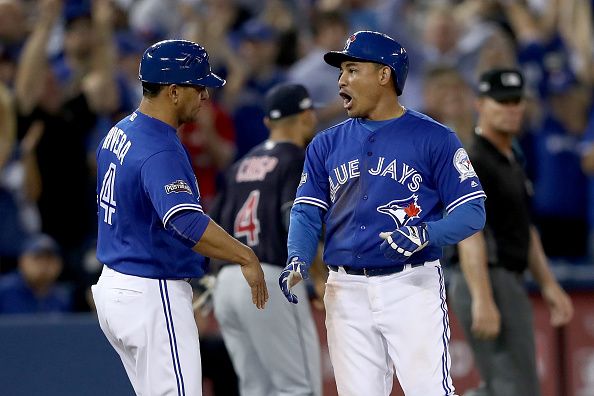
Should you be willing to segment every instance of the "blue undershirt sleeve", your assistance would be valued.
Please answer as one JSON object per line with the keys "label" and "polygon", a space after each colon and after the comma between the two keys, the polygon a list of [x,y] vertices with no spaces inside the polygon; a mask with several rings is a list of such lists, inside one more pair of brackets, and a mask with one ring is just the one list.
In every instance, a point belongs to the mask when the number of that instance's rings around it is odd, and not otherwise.
{"label": "blue undershirt sleeve", "polygon": [[194,247],[200,239],[208,226],[210,219],[208,216],[198,211],[192,210],[184,210],[175,214],[167,223],[167,228],[172,234],[175,237],[189,247]]}
{"label": "blue undershirt sleeve", "polygon": [[288,249],[288,258],[289,262],[293,257],[297,257],[309,266],[315,257],[322,228],[323,210],[316,206],[303,203],[298,203],[293,206],[291,210],[287,245]]}
{"label": "blue undershirt sleeve", "polygon": [[484,199],[480,198],[463,203],[450,212],[447,216],[440,220],[426,223],[428,236],[429,236],[430,245],[442,247],[448,245],[454,245],[475,233],[483,229],[486,221],[486,215],[484,203]]}

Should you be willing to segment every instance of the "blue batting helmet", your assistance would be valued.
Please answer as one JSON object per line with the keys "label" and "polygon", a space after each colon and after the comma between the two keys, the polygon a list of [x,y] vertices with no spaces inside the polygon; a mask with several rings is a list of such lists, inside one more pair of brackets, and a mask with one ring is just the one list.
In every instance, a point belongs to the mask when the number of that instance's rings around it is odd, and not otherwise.
{"label": "blue batting helmet", "polygon": [[208,87],[219,87],[224,85],[226,81],[212,72],[210,67],[208,54],[203,47],[193,42],[185,40],[165,40],[152,45],[144,53],[141,60],[139,70],[139,79],[143,82],[153,83],[166,85],[171,84],[179,84],[196,85]]}
{"label": "blue batting helmet", "polygon": [[358,31],[348,38],[344,47],[343,51],[333,51],[329,52],[324,55],[324,60],[332,66],[340,68],[342,62],[347,60],[364,61],[378,63],[385,65],[391,68],[394,74],[395,87],[398,95],[402,94],[408,71],[409,64],[407,51],[400,44],[390,37],[384,34],[373,31]]}

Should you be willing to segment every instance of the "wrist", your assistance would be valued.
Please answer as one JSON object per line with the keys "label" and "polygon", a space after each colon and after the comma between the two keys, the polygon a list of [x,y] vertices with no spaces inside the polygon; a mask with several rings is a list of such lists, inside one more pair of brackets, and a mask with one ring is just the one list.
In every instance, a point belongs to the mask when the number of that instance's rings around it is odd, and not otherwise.
{"label": "wrist", "polygon": [[241,258],[238,260],[238,264],[243,267],[244,266],[248,266],[259,263],[259,261],[257,257],[251,248],[246,245],[244,245],[244,250],[241,254]]}
{"label": "wrist", "polygon": [[425,236],[428,242],[428,245],[431,245],[432,239],[430,224],[425,222],[420,224],[419,223],[418,227],[425,232]]}

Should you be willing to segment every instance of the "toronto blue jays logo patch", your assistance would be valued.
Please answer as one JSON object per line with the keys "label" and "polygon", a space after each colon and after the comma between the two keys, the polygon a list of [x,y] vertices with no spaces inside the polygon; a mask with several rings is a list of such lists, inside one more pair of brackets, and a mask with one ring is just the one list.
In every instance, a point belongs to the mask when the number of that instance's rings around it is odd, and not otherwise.
{"label": "toronto blue jays logo patch", "polygon": [[454,154],[453,163],[456,169],[460,175],[460,183],[467,179],[472,178],[477,176],[467,153],[463,148],[459,148]]}
{"label": "toronto blue jays logo patch", "polygon": [[189,185],[185,181],[181,180],[177,180],[173,182],[164,186],[166,194],[176,193],[180,193],[184,192],[189,194],[192,195],[192,191]]}
{"label": "toronto blue jays logo patch", "polygon": [[418,195],[414,194],[406,199],[397,200],[393,200],[388,203],[377,208],[378,212],[389,215],[396,223],[397,228],[403,227],[411,220],[419,217],[419,215],[422,211],[421,206],[417,203],[418,199]]}

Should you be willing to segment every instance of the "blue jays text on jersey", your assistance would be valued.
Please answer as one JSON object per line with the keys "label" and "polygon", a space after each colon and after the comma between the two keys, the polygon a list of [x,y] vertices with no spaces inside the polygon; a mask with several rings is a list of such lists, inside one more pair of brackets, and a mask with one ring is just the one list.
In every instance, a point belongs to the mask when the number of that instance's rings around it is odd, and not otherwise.
{"label": "blue jays text on jersey", "polygon": [[97,257],[100,262],[121,273],[151,278],[176,279],[203,276],[206,259],[190,249],[165,228],[168,222],[175,214],[185,210],[192,210],[203,213],[198,185],[187,154],[172,126],[136,111],[115,125],[99,145],[97,152],[98,178],[97,182],[99,223],[98,230]]}
{"label": "blue jays text on jersey", "polygon": [[[450,212],[458,206],[473,199],[482,199],[486,197],[466,152],[453,131],[418,112],[407,110],[402,117],[395,119],[372,132],[357,119],[350,119],[317,135],[308,147],[303,173],[295,202],[315,205],[325,210],[326,236],[324,262],[330,265],[346,265],[356,267],[386,267],[392,265],[379,250],[382,240],[378,237],[379,232],[390,231],[403,226],[441,220],[444,211]],[[410,257],[409,264],[434,260],[441,257],[441,247],[429,246]]]}

